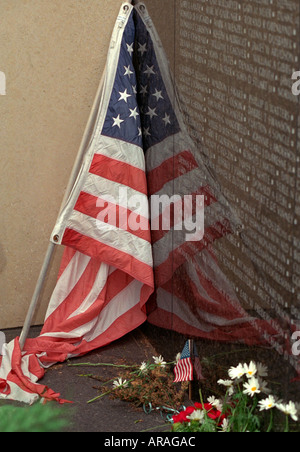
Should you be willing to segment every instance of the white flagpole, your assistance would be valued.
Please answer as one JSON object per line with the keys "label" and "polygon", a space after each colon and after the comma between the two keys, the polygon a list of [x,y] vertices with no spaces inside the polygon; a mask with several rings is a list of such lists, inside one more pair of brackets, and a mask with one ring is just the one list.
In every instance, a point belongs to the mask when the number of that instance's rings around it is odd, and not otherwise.
{"label": "white flagpole", "polygon": [[[96,119],[99,105],[101,97],[105,71],[104,70],[95,98],[90,114],[82,140],[79,149],[68,183],[62,203],[59,213],[58,218],[65,205],[75,183],[80,170],[85,150],[87,149],[92,132]],[[42,291],[49,268],[56,244],[51,242],[50,241],[42,266],[32,299],[27,313],[22,331],[20,337],[20,345],[22,351],[27,338],[34,314],[36,310],[40,295]]]}

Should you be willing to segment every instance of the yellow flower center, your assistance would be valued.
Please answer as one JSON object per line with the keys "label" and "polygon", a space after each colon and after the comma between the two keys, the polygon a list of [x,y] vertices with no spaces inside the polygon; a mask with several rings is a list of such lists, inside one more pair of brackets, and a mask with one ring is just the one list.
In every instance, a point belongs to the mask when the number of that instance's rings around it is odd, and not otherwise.
{"label": "yellow flower center", "polygon": [[257,387],[252,387],[251,390],[253,392],[255,392],[257,389]]}

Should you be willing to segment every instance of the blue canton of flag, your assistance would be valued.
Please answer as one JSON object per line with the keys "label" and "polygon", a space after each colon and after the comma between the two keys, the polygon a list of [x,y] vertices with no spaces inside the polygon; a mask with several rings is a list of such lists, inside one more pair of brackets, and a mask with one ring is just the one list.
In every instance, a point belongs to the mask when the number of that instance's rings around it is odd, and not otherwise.
{"label": "blue canton of flag", "polygon": [[174,382],[192,381],[193,379],[193,366],[190,353],[189,346],[189,341],[187,341],[182,352],[180,359],[176,365],[174,371],[175,375],[175,379]]}
{"label": "blue canton of flag", "polygon": [[110,137],[119,139],[136,145],[140,147],[143,145],[141,124],[140,111],[137,102],[137,82],[136,75],[133,63],[133,56],[135,45],[135,27],[132,13],[124,32],[114,86],[110,100],[104,125],[102,130],[102,134]]}
{"label": "blue canton of flag", "polygon": [[124,32],[114,86],[110,100],[104,125],[101,134],[134,144],[143,148],[145,153],[149,147],[161,142],[166,138],[180,131],[179,125],[162,77],[151,37],[139,15],[134,11],[131,15]]}

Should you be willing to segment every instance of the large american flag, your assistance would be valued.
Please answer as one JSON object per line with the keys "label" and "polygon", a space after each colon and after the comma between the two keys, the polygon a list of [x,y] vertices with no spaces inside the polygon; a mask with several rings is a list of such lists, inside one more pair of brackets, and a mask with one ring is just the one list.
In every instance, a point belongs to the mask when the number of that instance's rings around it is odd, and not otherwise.
{"label": "large american flag", "polygon": [[[0,396],[31,403],[40,397],[59,399],[57,394],[37,383],[47,366],[83,354],[112,342],[142,324],[147,318],[153,324],[192,336],[225,340],[246,339],[253,344],[259,336],[254,320],[249,318],[240,305],[229,283],[217,264],[211,250],[214,241],[234,231],[237,221],[207,165],[204,153],[191,142],[183,121],[176,92],[163,48],[145,5],[139,3],[135,8],[127,2],[121,9],[114,29],[108,56],[100,106],[94,128],[76,184],[51,236],[51,241],[66,246],[57,283],[49,305],[41,335],[35,339],[28,339],[22,354],[17,337],[12,343],[4,345],[4,354],[0,369]],[[170,230],[150,230],[149,198],[154,195],[175,195],[205,196],[205,228],[203,241],[187,242],[185,229],[179,231],[172,222]],[[161,219],[166,212],[151,213]],[[128,199],[138,201],[133,207],[128,203]],[[196,214],[196,202],[192,207],[192,217]]]}

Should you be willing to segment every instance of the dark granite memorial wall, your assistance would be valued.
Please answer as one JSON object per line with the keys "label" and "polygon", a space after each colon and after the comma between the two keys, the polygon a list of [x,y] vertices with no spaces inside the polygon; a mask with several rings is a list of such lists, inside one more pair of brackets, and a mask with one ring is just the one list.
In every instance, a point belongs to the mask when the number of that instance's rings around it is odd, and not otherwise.
{"label": "dark granite memorial wall", "polygon": [[[300,337],[300,131],[299,103],[300,99],[300,4],[298,0],[166,0],[162,3],[155,0],[148,0],[146,3],[161,37],[171,64],[180,98],[180,103],[189,133],[207,156],[207,163],[215,174],[228,201],[243,225],[242,233],[231,235],[215,244],[214,251],[220,267],[230,282],[243,309],[266,322],[275,330],[276,334],[269,335],[263,328],[260,333],[267,342],[267,348],[273,359],[282,368],[290,368],[299,373]],[[288,372],[282,374],[288,388],[290,382]],[[219,343],[219,352],[228,352],[225,344]],[[168,30],[164,25],[165,21],[164,10],[168,18]]]}
{"label": "dark granite memorial wall", "polygon": [[203,143],[206,151],[229,203],[236,211],[243,224],[243,232],[239,235],[233,235],[217,245],[217,257],[222,268],[233,284],[242,306],[250,312],[254,312],[271,324],[279,335],[268,338],[270,344],[297,369],[299,357],[289,353],[285,345],[297,338],[293,331],[300,330],[300,189],[299,93],[297,82],[300,68],[299,29],[300,8],[298,0],[253,0],[247,1],[225,0],[181,0],[176,2],[175,76],[190,133],[198,143]]}

